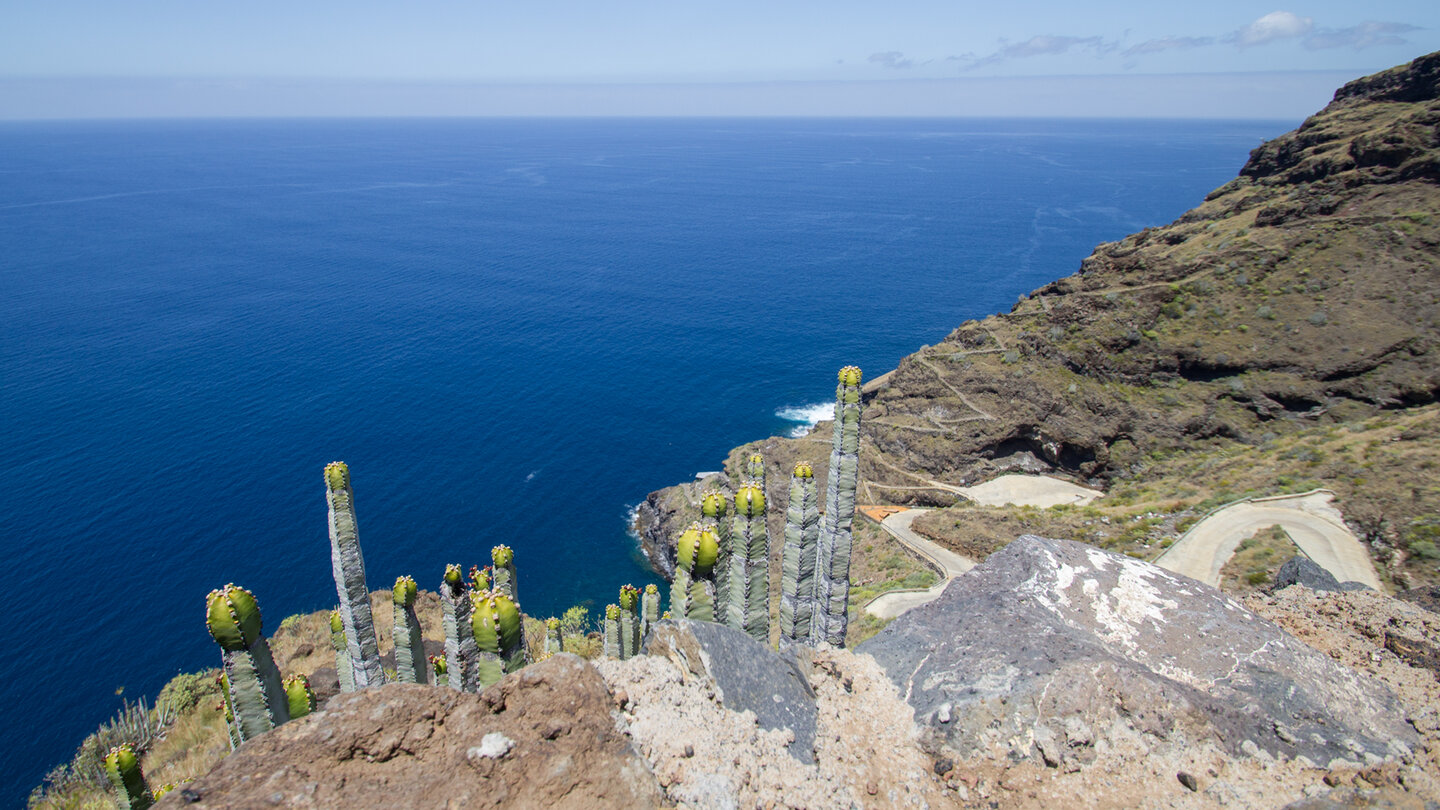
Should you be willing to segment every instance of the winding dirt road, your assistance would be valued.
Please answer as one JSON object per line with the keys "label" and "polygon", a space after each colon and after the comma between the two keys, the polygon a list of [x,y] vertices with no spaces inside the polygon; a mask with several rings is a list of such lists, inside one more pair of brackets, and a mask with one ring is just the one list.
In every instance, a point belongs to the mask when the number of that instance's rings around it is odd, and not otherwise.
{"label": "winding dirt road", "polygon": [[1242,541],[1271,526],[1280,526],[1307,557],[1330,572],[1340,581],[1357,581],[1379,591],[1381,586],[1366,548],[1344,523],[1342,514],[1331,504],[1333,493],[1320,490],[1304,494],[1249,500],[1222,508],[1195,525],[1155,561],[1156,565],[1218,587],[1222,568],[1235,552]]}

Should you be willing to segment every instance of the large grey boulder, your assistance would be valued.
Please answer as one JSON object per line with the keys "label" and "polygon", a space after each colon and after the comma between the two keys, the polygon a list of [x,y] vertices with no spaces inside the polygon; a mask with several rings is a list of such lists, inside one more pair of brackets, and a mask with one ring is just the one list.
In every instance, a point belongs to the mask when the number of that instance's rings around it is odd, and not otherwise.
{"label": "large grey boulder", "polygon": [[1308,558],[1297,555],[1286,561],[1277,571],[1274,584],[1270,591],[1274,592],[1297,584],[1318,591],[1344,591],[1369,589],[1369,586],[1353,581],[1340,582],[1327,570]]}
{"label": "large grey boulder", "polygon": [[792,647],[778,653],[743,632],[715,623],[686,620],[664,620],[653,626],[643,646],[644,653],[670,658],[683,672],[708,679],[714,683],[721,704],[732,711],[753,711],[760,727],[766,729],[789,728],[794,735],[788,750],[798,760],[812,765],[817,715],[815,696],[798,658],[801,648]]}
{"label": "large grey boulder", "polygon": [[952,583],[937,600],[906,613],[857,650],[874,656],[914,708],[932,752],[944,749],[962,756],[1008,748],[1013,757],[1037,756],[1052,766],[1093,757],[1097,738],[1111,733],[1147,735],[1183,745],[1208,739],[1234,754],[1304,756],[1323,766],[1336,759],[1359,762],[1390,756],[1408,757],[1418,738],[1392,693],[1382,685],[1329,659],[1211,587],[1144,562],[1069,541],[1022,536]]}

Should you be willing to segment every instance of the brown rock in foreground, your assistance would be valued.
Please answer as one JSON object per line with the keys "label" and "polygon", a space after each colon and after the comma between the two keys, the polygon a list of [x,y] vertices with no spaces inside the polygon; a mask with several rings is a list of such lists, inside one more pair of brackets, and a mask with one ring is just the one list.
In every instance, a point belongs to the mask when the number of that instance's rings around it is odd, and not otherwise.
{"label": "brown rock in foreground", "polygon": [[609,711],[613,698],[596,670],[577,656],[562,654],[524,669],[477,696],[430,686],[395,684],[335,697],[321,712],[283,726],[242,747],[205,776],[165,797],[158,807],[268,808],[279,807],[344,807],[350,810],[385,807],[643,808],[661,805],[660,789],[644,761],[616,729]]}

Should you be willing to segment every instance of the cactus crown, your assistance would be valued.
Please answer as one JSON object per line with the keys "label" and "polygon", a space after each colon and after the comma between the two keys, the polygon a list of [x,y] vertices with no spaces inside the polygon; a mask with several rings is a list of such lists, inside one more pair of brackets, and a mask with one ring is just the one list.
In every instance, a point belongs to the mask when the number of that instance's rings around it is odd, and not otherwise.
{"label": "cactus crown", "polygon": [[560,625],[560,620],[555,617],[546,618],[546,623],[547,629],[554,631],[559,629]]}
{"label": "cactus crown", "polygon": [[717,519],[724,516],[728,508],[728,499],[724,494],[718,491],[712,490],[703,494],[701,506],[702,512],[706,517]]}
{"label": "cactus crown", "polygon": [[491,573],[491,568],[488,566],[482,569],[472,565],[470,572],[470,577],[472,585],[475,591],[483,593],[490,590],[490,584],[492,580]]}
{"label": "cactus crown", "polygon": [[433,670],[437,676],[445,675],[448,671],[448,666],[446,657],[443,653],[438,655],[428,656],[428,660]]}
{"label": "cactus crown", "polygon": [[207,627],[214,640],[226,651],[236,651],[248,648],[259,638],[262,628],[261,614],[253,594],[231,582],[222,589],[211,591],[207,598]]}
{"label": "cactus crown", "polygon": [[336,461],[326,465],[324,473],[328,489],[332,492],[340,492],[350,488],[350,474],[347,466],[344,462]]}
{"label": "cactus crown", "polygon": [[606,606],[606,619],[614,621],[620,619],[621,609],[618,605],[611,604]]}
{"label": "cactus crown", "polygon": [[856,366],[851,365],[841,368],[838,374],[838,379],[841,385],[848,387],[854,387],[860,385],[862,377],[861,369]]}
{"label": "cactus crown", "polygon": [[330,613],[330,618],[329,620],[331,632],[334,633],[343,632],[343,620],[338,610],[332,610]]}
{"label": "cactus crown", "polygon": [[813,468],[809,463],[801,462],[795,466],[793,474],[795,478],[808,479],[813,478]]}
{"label": "cactus crown", "polygon": [[518,605],[502,592],[501,591],[472,592],[472,629],[482,651],[505,653],[516,648],[521,640],[522,622]]}
{"label": "cactus crown", "polygon": [[765,508],[765,496],[757,481],[750,481],[745,483],[736,491],[735,498],[737,512],[741,515],[747,517],[752,517],[763,515]]}
{"label": "cactus crown", "polygon": [[492,550],[492,558],[493,564],[497,567],[502,567],[510,565],[513,561],[514,553],[510,547],[504,544],[495,546]]}
{"label": "cactus crown", "polygon": [[632,585],[627,584],[621,587],[619,595],[619,605],[622,610],[630,612],[634,612],[639,602],[639,590]]}
{"label": "cactus crown", "polygon": [[103,759],[104,765],[107,770],[114,769],[123,772],[134,768],[138,761],[132,743],[123,743],[110,749]]}
{"label": "cactus crown", "polygon": [[714,564],[719,552],[719,541],[712,524],[702,524],[694,521],[681,535],[677,544],[677,558],[680,566],[685,570],[702,577],[708,575]]}
{"label": "cactus crown", "polygon": [[644,590],[646,594],[653,595],[659,594],[658,588],[655,584],[651,583],[646,585]]}
{"label": "cactus crown", "polygon": [[418,594],[418,587],[414,579],[409,576],[402,576],[397,578],[392,591],[392,598],[395,604],[409,607],[414,605]]}

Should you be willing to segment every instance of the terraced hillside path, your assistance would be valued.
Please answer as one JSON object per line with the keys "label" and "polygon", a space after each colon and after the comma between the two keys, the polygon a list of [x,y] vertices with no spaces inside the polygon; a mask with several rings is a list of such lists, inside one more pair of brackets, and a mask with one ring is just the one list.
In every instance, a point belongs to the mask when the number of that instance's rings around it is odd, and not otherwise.
{"label": "terraced hillside path", "polygon": [[1343,582],[1355,580],[1379,591],[1381,587],[1369,554],[1364,545],[1345,524],[1341,513],[1331,503],[1334,494],[1326,490],[1318,490],[1302,494],[1250,499],[1221,508],[1195,525],[1154,562],[1161,567],[1218,587],[1221,570],[1243,540],[1270,526],[1278,526],[1287,533],[1305,555]]}

